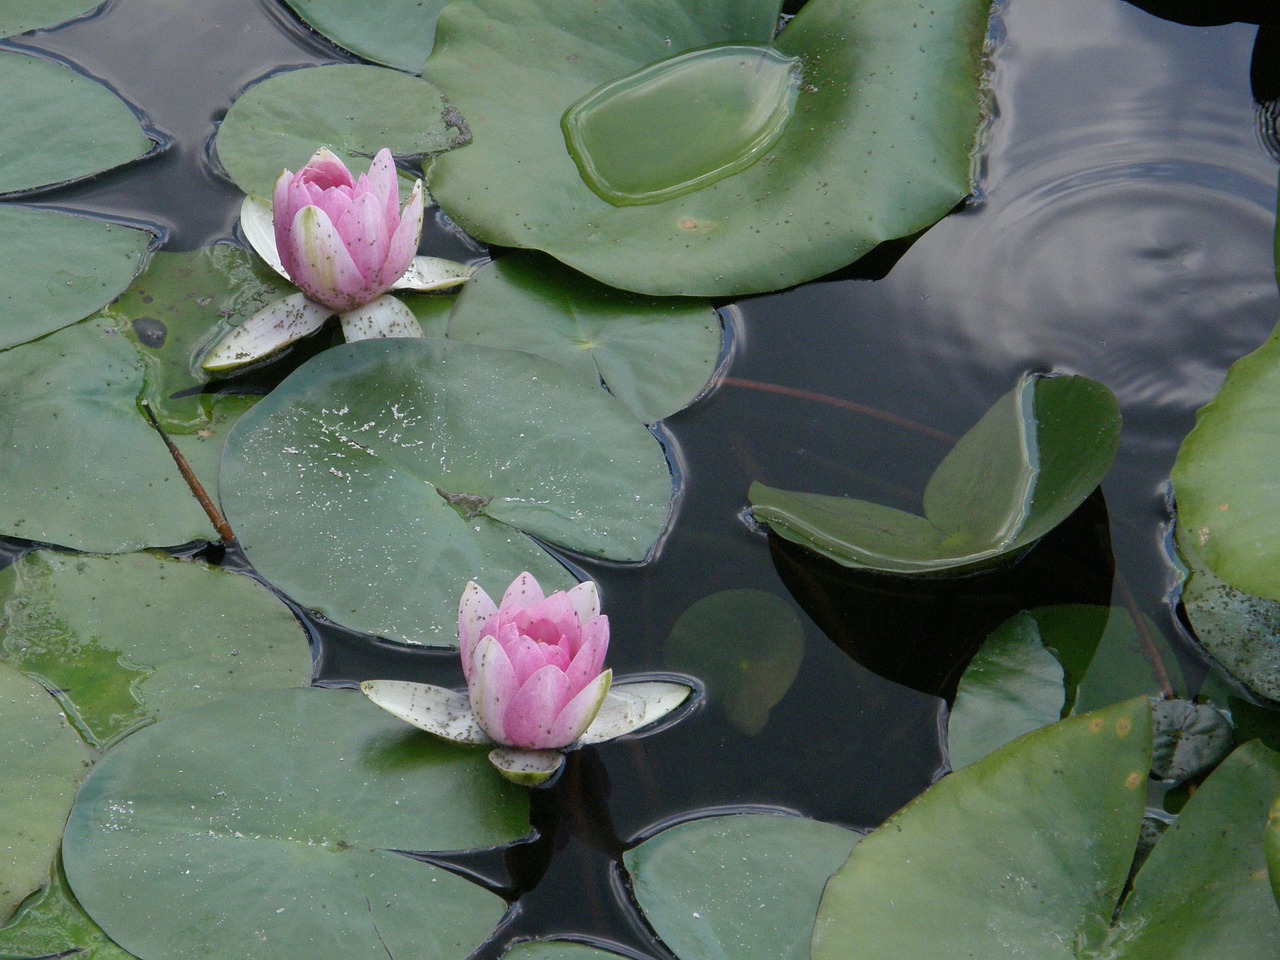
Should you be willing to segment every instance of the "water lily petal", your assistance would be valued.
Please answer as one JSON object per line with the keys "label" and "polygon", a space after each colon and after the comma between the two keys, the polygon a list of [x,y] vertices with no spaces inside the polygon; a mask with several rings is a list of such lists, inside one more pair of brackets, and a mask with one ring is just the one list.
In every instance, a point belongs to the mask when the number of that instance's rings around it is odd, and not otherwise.
{"label": "water lily petal", "polygon": [[607,653],[609,636],[608,616],[601,616],[591,620],[583,630],[582,641],[566,671],[571,683],[576,689],[600,673]]}
{"label": "water lily petal", "polygon": [[380,274],[387,255],[390,236],[380,198],[371,192],[356,194],[339,218],[334,221],[335,228],[358,271],[368,286],[379,285]]}
{"label": "water lily petal", "polygon": [[333,312],[330,308],[310,300],[304,293],[297,293],[268,305],[234,329],[206,355],[201,364],[204,369],[213,371],[229,369],[256,361],[273,353],[301,338],[317,331]]}
{"label": "water lily petal", "polygon": [[575,609],[579,623],[585,626],[592,620],[599,616],[601,607],[597,585],[592,581],[583,581],[565,593]]}
{"label": "water lily petal", "polygon": [[292,173],[286,169],[277,180],[273,191],[272,208],[272,222],[273,244],[286,276],[292,280],[296,262],[294,247],[288,240],[293,221],[298,211],[290,208]]}
{"label": "water lily petal", "polygon": [[392,286],[392,290],[412,290],[422,292],[450,289],[466,283],[476,271],[477,267],[443,258],[416,255],[410,263],[408,269]]}
{"label": "water lily petal", "polygon": [[394,296],[384,295],[370,303],[341,313],[340,318],[345,339],[349,342],[378,338],[413,337],[420,338],[424,336],[420,323],[409,309]]}
{"label": "water lily petal", "polygon": [[[561,740],[554,736],[556,719],[571,701],[573,691],[564,672],[555,666],[545,666],[533,673],[522,685],[506,707],[501,737],[495,738],[507,745],[531,749],[543,749],[566,746],[572,739]],[[487,642],[482,640],[481,647]]]}
{"label": "water lily petal", "polygon": [[513,666],[518,683],[522,685],[538,670],[548,665],[548,649],[545,644],[539,644],[536,640],[523,636],[517,636],[513,641],[502,644]]}
{"label": "water lily petal", "polygon": [[321,147],[310,158],[304,168],[308,182],[321,189],[331,189],[337,187],[354,187],[355,181],[350,172],[341,159],[326,147]]}
{"label": "water lily petal", "polygon": [[546,783],[557,775],[564,765],[564,756],[558,750],[527,750],[505,747],[500,747],[490,752],[489,760],[505,778],[514,783],[524,786],[538,786]]}
{"label": "water lily petal", "polygon": [[362,683],[359,688],[371,701],[394,716],[420,729],[453,742],[478,745],[492,742],[478,723],[466,693],[450,690],[433,685],[389,680],[370,680]]}
{"label": "water lily petal", "polygon": [[388,224],[397,224],[400,218],[397,176],[393,158],[389,149],[383,148],[378,151],[370,165],[367,175],[367,182],[372,193],[378,198],[384,222]]}
{"label": "water lily petal", "polygon": [[598,676],[567,703],[552,725],[550,740],[558,744],[567,745],[577,741],[587,730],[596,718],[609,691],[612,680],[612,670],[606,670]]}
{"label": "water lily petal", "polygon": [[475,646],[479,641],[484,623],[496,612],[497,607],[487,593],[473,581],[469,581],[459,602],[459,647],[465,676],[469,679],[470,658]]}
{"label": "water lily petal", "polygon": [[257,196],[249,195],[242,202],[240,216],[241,231],[255,252],[280,275],[289,280],[289,275],[283,265],[277,249],[273,224],[273,211],[271,202]]}
{"label": "water lily petal", "polygon": [[311,204],[298,211],[287,241],[293,243],[293,256],[296,262],[291,278],[309,297],[336,310],[349,310],[363,304],[368,286],[356,267],[328,215],[318,207]]}
{"label": "water lily petal", "polygon": [[[656,724],[687,701],[693,692],[693,687],[683,683],[667,681],[627,681],[623,680],[609,692],[598,713],[580,739],[582,746],[608,741]],[[645,732],[656,732],[656,727]]]}
{"label": "water lily petal", "polygon": [[527,571],[518,575],[512,582],[504,593],[499,605],[500,610],[508,607],[531,608],[544,600],[544,593],[537,580]]}
{"label": "water lily petal", "polygon": [[417,253],[421,237],[424,214],[423,184],[419,179],[415,183],[403,213],[391,237],[385,260],[378,278],[381,289],[388,289],[405,274]]}
{"label": "water lily petal", "polygon": [[480,725],[490,737],[502,744],[507,740],[503,733],[503,717],[519,689],[514,670],[505,652],[494,638],[486,637],[481,639],[473,652],[468,691],[472,709]]}

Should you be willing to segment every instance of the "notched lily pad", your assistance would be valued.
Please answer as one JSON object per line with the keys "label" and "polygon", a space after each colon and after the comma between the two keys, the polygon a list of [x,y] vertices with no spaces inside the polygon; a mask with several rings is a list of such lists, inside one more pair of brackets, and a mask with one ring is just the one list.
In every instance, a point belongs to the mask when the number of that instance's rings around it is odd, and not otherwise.
{"label": "notched lily pad", "polygon": [[356,6],[345,0],[284,0],[304,22],[336,44],[366,59],[410,73],[418,73],[433,45],[436,18],[447,0],[365,0]]}
{"label": "notched lily pad", "polygon": [[1008,561],[1066,519],[1096,487],[1108,470],[1119,442],[1120,416],[1115,398],[1104,385],[1080,376],[1026,376],[991,408],[942,461],[924,490],[923,517],[879,504],[848,498],[784,491],[753,482],[749,493],[754,515],[778,535],[820,553],[846,566],[906,575],[962,573]]}
{"label": "notched lily pad", "polygon": [[57,25],[89,12],[102,5],[102,0],[6,0],[0,7],[0,37],[8,37]]}
{"label": "notched lily pad", "polygon": [[73,957],[77,960],[135,960],[133,956],[115,945],[88,916],[76,901],[70,890],[59,858],[44,889],[26,900],[6,925],[0,928],[0,956],[7,960],[37,960],[56,957]]}

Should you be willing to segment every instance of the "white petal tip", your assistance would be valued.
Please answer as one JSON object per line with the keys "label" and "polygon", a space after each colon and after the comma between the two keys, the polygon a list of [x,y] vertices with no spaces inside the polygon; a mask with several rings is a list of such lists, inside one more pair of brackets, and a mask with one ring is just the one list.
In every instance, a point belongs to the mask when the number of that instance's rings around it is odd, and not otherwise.
{"label": "white petal tip", "polygon": [[564,764],[564,756],[558,750],[524,750],[506,747],[500,747],[490,752],[489,760],[504,778],[519,785],[529,787],[546,785],[559,773]]}
{"label": "white petal tip", "polygon": [[653,733],[669,724],[658,725],[660,721],[670,718],[671,723],[681,718],[669,716],[688,701],[698,689],[693,684],[680,681],[623,678],[612,685],[598,713],[579,741],[582,746],[605,742],[643,730],[644,734]]}
{"label": "white petal tip", "polygon": [[399,719],[419,729],[452,742],[473,745],[487,744],[492,742],[479,725],[471,709],[467,694],[427,684],[388,680],[368,680],[360,684],[361,692],[375,704]]}
{"label": "white petal tip", "polygon": [[469,265],[441,258],[422,256],[416,256],[403,275],[392,286],[392,290],[409,290],[425,292],[449,289],[465,284],[475,272],[477,268]]}

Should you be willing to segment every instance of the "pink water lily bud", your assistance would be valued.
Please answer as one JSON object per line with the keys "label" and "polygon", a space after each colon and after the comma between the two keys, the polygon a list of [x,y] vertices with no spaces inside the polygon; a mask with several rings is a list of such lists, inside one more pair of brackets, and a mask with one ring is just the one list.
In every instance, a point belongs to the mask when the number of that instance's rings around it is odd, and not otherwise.
{"label": "pink water lily bud", "polygon": [[276,182],[273,199],[273,224],[278,256],[287,275],[310,299],[340,313],[366,305],[390,289],[408,269],[417,252],[423,223],[424,203],[421,181],[417,181],[402,214],[400,209],[396,173],[389,150],[379,150],[366,173],[355,179],[339,157],[322,147],[297,174],[286,170]]}
{"label": "pink water lily bud", "polygon": [[608,643],[608,618],[600,614],[598,593],[593,582],[584,582],[569,590],[546,597],[535,578],[526,571],[514,580],[497,606],[477,584],[469,581],[459,604],[459,635],[462,663],[472,709],[481,727],[497,744],[531,750],[563,748],[577,740],[594,720],[611,687],[612,671],[602,669]]}

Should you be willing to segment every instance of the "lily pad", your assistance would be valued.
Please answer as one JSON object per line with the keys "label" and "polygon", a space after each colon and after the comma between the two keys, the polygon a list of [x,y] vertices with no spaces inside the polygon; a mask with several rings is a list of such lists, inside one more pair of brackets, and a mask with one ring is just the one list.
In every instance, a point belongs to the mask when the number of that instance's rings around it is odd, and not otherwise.
{"label": "lily pad", "polygon": [[549,589],[565,589],[573,579],[526,535],[585,554],[628,563],[644,559],[665,527],[672,495],[671,477],[661,446],[620,403],[564,368],[528,354],[437,340],[367,340],[337,347],[310,359],[240,421],[227,443],[221,478],[223,507],[249,558],[261,574],[295,600],[348,627],[407,642],[449,646],[456,644],[458,595],[466,581],[507,582],[526,569]]}
{"label": "lily pad", "polygon": [[1280,462],[1274,454],[1280,439],[1280,330],[1275,331],[1259,349],[1233,364],[1218,395],[1197,413],[1196,425],[1183,442],[1171,472],[1177,508],[1177,541],[1185,560],[1192,551],[1217,578],[1244,593],[1271,600],[1280,600]]}
{"label": "lily pad", "polygon": [[694,603],[675,623],[662,651],[665,665],[698,677],[707,687],[713,702],[721,702],[732,726],[749,737],[759,733],[768,723],[770,711],[786,695],[798,674],[804,653],[804,630],[792,605],[773,594],[758,590],[740,589],[717,592]]}
{"label": "lily pad", "polygon": [[502,954],[503,960],[617,960],[620,956],[626,960],[644,960],[639,955],[606,950],[592,944],[565,940],[518,941]]}
{"label": "lily pad", "polygon": [[1153,703],[1153,756],[1152,773],[1158,778],[1180,782],[1209,772],[1230,752],[1234,741],[1231,722],[1211,704],[1198,704],[1184,700],[1163,700]]}
{"label": "lily pad", "polygon": [[480,270],[461,292],[449,320],[448,337],[462,341],[526,351],[566,365],[594,384],[602,383],[645,423],[655,422],[685,407],[705,389],[720,356],[722,335],[719,318],[709,302],[641,297],[606,287],[539,255],[519,253],[506,256]]}
{"label": "lily pad", "polygon": [[63,850],[67,877],[84,909],[121,947],[149,960],[235,956],[275,959],[320,956],[385,960],[387,956],[464,959],[488,935],[506,910],[503,900],[459,876],[396,852],[485,848],[514,840],[529,832],[525,794],[495,776],[482,751],[447,744],[410,730],[351,690],[298,689],[240,696],[170,717],[135,734],[107,753],[83,784],[67,827]]}
{"label": "lily pad", "polygon": [[302,20],[336,44],[368,60],[411,73],[419,72],[433,42],[436,18],[447,0],[368,0],[355,6],[345,0],[285,0]]}
{"label": "lily pad", "polygon": [[120,294],[141,269],[153,237],[148,232],[115,224],[41,210],[5,205],[0,207],[0,349],[39,338],[88,316]]}
{"label": "lily pad", "polygon": [[[218,129],[215,143],[218,158],[229,176],[245,193],[269,197],[283,169],[299,170],[320,146],[328,146],[351,170],[366,170],[374,154],[384,146],[397,156],[414,156],[445,150],[456,144],[461,135],[437,88],[422,80],[388,68],[355,64],[337,64],[291,70],[271,76],[251,87],[234,103]],[[348,109],[335,109],[335,104],[353,105]]]}
{"label": "lily pad", "polygon": [[[108,320],[96,318],[54,334],[38,342],[0,352],[0,445],[7,453],[0,461],[0,534],[58,544],[90,552],[113,553],[213,538],[212,528],[176,468],[161,439],[138,411],[137,398],[143,387],[144,367],[133,345],[117,334]],[[219,442],[215,431],[207,439],[184,437],[182,446],[198,475],[210,478],[207,452]]]}
{"label": "lily pad", "polygon": [[0,924],[6,922],[22,901],[47,883],[64,825],[78,785],[92,763],[90,751],[69,724],[53,698],[39,684],[10,667],[0,664],[0,728],[5,732],[0,742],[0,758],[6,774],[0,781],[0,807],[5,813],[0,825]]}
{"label": "lily pad", "polygon": [[[144,134],[132,110],[105,86],[61,64],[14,52],[0,52],[0,86],[6,93],[0,101],[0,129],[4,130],[4,150],[0,152],[0,194],[8,194],[83,179],[140,158],[154,146],[153,140]],[[62,263],[76,264],[63,254]],[[0,22],[6,14],[0,10]]]}
{"label": "lily pad", "polygon": [[86,557],[44,552],[30,554],[0,572],[0,597],[7,615],[0,629],[0,658],[51,688],[85,739],[101,749],[157,717],[244,690],[308,685],[312,675],[306,634],[287,607],[255,580],[193,561],[182,561],[148,553],[114,557]]}
{"label": "lily pad", "polygon": [[924,491],[924,517],[883,505],[855,499],[784,491],[753,482],[749,494],[755,517],[781,537],[816,551],[846,566],[902,574],[956,574],[1008,561],[1066,519],[1098,485],[1112,462],[1119,441],[1120,417],[1115,397],[1101,384],[1080,376],[1024,376],[1014,390],[1002,397],[958,443],[937,468]]}
{"label": "lily pad", "polygon": [[798,817],[758,813],[710,817],[677,825],[654,836],[623,855],[635,897],[648,920],[670,950],[682,960],[754,960],[807,960],[812,919],[828,877],[843,863],[861,836],[838,826]]}
{"label": "lily pad", "polygon": [[133,960],[133,956],[115,945],[88,916],[75,900],[68,885],[59,859],[44,889],[23,903],[7,925],[0,928],[0,958],[7,960],[39,960],[45,958],[73,956],[78,960]]}
{"label": "lily pad", "polygon": [[[656,295],[732,296],[787,287],[845,266],[883,241],[922,230],[950,211],[970,191],[970,153],[978,129],[981,56],[989,5],[988,0],[925,0],[906,15],[894,0],[810,0],[776,38],[780,0],[673,0],[637,5],[626,0],[567,0],[546,6],[511,0],[464,0],[447,5],[437,21],[437,42],[422,75],[439,86],[471,127],[472,143],[431,160],[430,187],[441,206],[474,237],[503,246],[538,249],[611,286]],[[676,92],[650,97],[605,121],[654,133],[634,151],[632,169],[649,201],[640,205],[616,205],[598,195],[582,176],[561,126],[566,111],[612,82],[627,82],[655,64],[720,45],[773,49],[780,59],[799,58],[802,77],[792,113],[771,147],[730,129],[708,138],[705,129],[723,120],[724,98],[701,100],[707,80],[703,70],[668,71]],[[691,192],[664,193],[650,182],[667,176],[695,185]],[[699,178],[702,168],[731,175]],[[784,85],[761,101],[773,105]],[[671,102],[702,107],[670,110]]]}
{"label": "lily pad", "polygon": [[1027,735],[934,786],[861,843],[827,886],[814,931],[813,960],[913,960],[944,955],[1070,957],[1095,954],[1121,958],[1245,960],[1272,952],[1280,941],[1280,914],[1260,878],[1265,877],[1260,825],[1280,783],[1280,757],[1256,743],[1237,751],[1204,783],[1157,846],[1135,880],[1133,891],[1116,915],[1142,822],[1150,754],[1150,712],[1144,697],[1103,710],[1065,720]]}
{"label": "lily pad", "polygon": [[102,0],[3,0],[0,4],[0,37],[8,37],[56,25],[84,14],[102,5]]}

